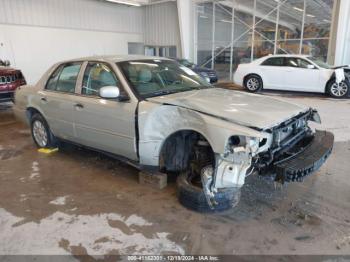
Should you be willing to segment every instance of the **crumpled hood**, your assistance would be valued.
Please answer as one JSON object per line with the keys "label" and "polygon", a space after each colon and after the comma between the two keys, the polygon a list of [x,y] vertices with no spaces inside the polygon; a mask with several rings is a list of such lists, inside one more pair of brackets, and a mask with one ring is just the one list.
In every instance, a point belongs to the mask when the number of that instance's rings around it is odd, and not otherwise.
{"label": "crumpled hood", "polygon": [[190,91],[167,95],[158,97],[148,98],[147,101],[178,106],[190,109],[214,116],[222,118],[232,122],[251,127],[263,129],[277,125],[300,113],[308,110],[308,107],[299,105],[262,95],[256,95],[243,92],[218,88],[210,88],[206,89]]}

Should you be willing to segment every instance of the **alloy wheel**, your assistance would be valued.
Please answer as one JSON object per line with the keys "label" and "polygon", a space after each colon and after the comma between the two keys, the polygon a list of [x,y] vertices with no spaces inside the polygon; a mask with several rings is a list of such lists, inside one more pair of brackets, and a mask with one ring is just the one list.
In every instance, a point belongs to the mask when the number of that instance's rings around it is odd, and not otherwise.
{"label": "alloy wheel", "polygon": [[246,84],[247,88],[251,91],[257,91],[255,90],[259,89],[260,85],[259,80],[256,78],[249,78]]}
{"label": "alloy wheel", "polygon": [[331,87],[330,92],[331,90],[332,95],[336,96],[337,97],[341,97],[345,96],[348,91],[348,87],[346,83],[344,82],[339,83],[339,84],[335,82]]}
{"label": "alloy wheel", "polygon": [[40,147],[46,147],[48,142],[48,135],[46,129],[44,125],[41,121],[36,120],[33,124],[33,135],[35,139],[35,140]]}

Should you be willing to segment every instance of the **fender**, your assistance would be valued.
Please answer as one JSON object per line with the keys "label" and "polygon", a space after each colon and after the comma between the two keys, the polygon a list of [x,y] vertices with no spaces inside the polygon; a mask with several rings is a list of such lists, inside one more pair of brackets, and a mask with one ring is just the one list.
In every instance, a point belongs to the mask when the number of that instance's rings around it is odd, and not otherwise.
{"label": "fender", "polygon": [[230,137],[236,135],[240,135],[249,137],[264,138],[268,138],[269,134],[255,130],[251,128],[228,122],[219,118],[201,113],[193,110],[177,106],[169,105],[164,105],[146,101],[142,101],[139,105],[139,140],[140,164],[147,166],[159,166],[159,157],[162,146],[166,139],[177,131],[186,130],[191,130],[203,135],[211,146],[214,152],[218,154],[224,154],[226,145]]}

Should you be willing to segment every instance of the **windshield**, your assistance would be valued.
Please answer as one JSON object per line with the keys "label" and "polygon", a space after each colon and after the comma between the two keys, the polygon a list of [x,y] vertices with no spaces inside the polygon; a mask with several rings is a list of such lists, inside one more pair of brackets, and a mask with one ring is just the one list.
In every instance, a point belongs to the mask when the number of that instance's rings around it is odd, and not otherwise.
{"label": "windshield", "polygon": [[208,88],[212,87],[206,80],[198,75],[190,69],[174,61],[168,60],[160,60],[157,59],[153,60],[126,61],[118,63],[127,80],[140,96],[144,98],[165,95],[175,93]]}
{"label": "windshield", "polygon": [[186,59],[181,59],[183,60],[179,60],[179,62],[180,64],[190,68],[194,66],[194,64],[190,62]]}
{"label": "windshield", "polygon": [[331,69],[332,67],[332,66],[315,57],[308,57],[309,61],[310,60],[320,67],[327,69]]}

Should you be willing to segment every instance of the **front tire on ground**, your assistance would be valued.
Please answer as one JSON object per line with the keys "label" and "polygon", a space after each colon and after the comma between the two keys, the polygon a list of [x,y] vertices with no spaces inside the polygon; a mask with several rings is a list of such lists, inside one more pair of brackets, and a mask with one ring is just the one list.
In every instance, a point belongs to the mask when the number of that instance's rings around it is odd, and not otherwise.
{"label": "front tire on ground", "polygon": [[56,140],[52,133],[51,132],[48,125],[46,121],[42,116],[42,115],[37,113],[32,116],[31,121],[31,129],[32,137],[34,141],[38,148],[51,148],[56,146]]}
{"label": "front tire on ground", "polygon": [[334,79],[330,81],[327,86],[327,92],[331,97],[338,98],[344,98],[348,96],[350,88],[350,84],[349,81],[345,80],[338,84],[337,83],[335,79]]}
{"label": "front tire on ground", "polygon": [[263,83],[261,77],[257,75],[249,75],[245,78],[244,83],[244,87],[248,90],[246,91],[252,92],[256,92],[260,91],[263,87]]}
{"label": "front tire on ground", "polygon": [[192,182],[190,172],[185,171],[180,174],[177,179],[177,195],[180,203],[184,206],[192,210],[199,212],[206,213],[221,212],[232,208],[236,206],[240,199],[240,189],[223,189],[218,191],[215,195],[215,202],[218,203],[211,208],[208,203],[202,187],[196,185]]}

